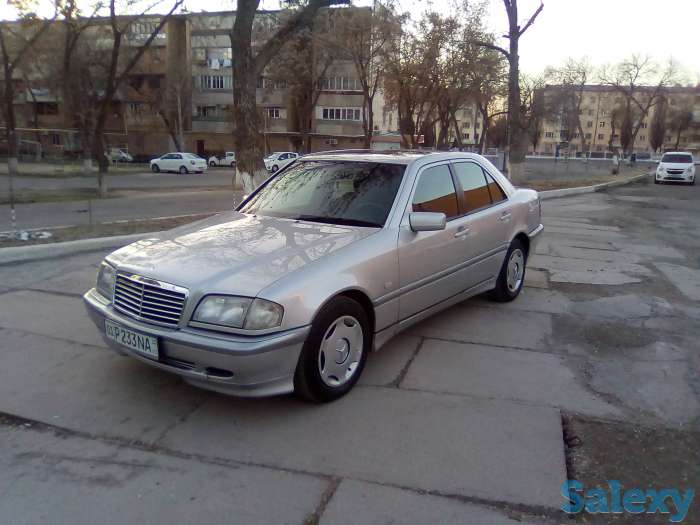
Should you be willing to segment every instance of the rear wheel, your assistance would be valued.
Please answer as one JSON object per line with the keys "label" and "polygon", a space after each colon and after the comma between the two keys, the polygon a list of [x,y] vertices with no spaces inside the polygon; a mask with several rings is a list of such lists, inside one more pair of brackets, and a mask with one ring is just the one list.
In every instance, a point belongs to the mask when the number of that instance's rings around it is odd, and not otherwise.
{"label": "rear wheel", "polygon": [[181,174],[185,174],[189,173],[187,168],[185,167],[187,166],[181,166],[179,170],[180,175]]}
{"label": "rear wheel", "polygon": [[525,278],[525,271],[527,260],[527,254],[523,243],[516,238],[511,244],[496,282],[496,286],[492,293],[492,298],[499,302],[508,302],[514,300],[519,294],[523,286]]}
{"label": "rear wheel", "polygon": [[152,172],[156,173],[160,172],[160,169],[158,165],[154,163],[154,164],[151,165],[151,168]]}
{"label": "rear wheel", "polygon": [[215,167],[216,165],[217,164],[213,161],[212,160],[209,164],[210,167]]}
{"label": "rear wheel", "polygon": [[273,165],[271,169],[271,172],[274,173],[277,171],[278,171],[279,167],[277,165]]}
{"label": "rear wheel", "polygon": [[316,402],[328,402],[345,395],[356,383],[363,369],[371,344],[371,330],[367,314],[360,304],[350,298],[341,296],[331,300],[317,315],[312,324],[311,330],[304,344],[295,373],[295,392],[305,399]]}

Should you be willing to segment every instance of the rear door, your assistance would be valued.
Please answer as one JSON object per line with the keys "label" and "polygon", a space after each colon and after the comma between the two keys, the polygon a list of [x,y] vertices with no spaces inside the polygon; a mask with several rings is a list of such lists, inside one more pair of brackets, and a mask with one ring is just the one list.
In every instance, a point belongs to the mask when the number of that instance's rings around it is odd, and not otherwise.
{"label": "rear door", "polygon": [[461,191],[465,213],[470,231],[468,239],[468,254],[471,261],[468,283],[473,285],[495,277],[500,270],[500,263],[507,247],[508,229],[511,219],[505,194],[493,179],[475,162],[466,160],[453,162],[452,167]]}

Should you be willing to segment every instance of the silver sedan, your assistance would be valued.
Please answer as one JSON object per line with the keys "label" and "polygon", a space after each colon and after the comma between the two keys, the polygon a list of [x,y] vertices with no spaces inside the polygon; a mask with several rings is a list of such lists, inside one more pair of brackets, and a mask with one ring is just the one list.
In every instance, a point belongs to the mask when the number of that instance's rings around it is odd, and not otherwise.
{"label": "silver sedan", "polygon": [[306,156],[270,177],[234,210],[134,243],[107,256],[99,270],[96,286],[83,296],[89,313],[112,350],[182,376],[186,381],[211,390],[240,395],[257,396],[295,392],[309,400],[328,401],[344,395],[356,384],[370,351],[380,349],[390,338],[417,322],[474,295],[489,292],[496,301],[513,301],[523,287],[527,257],[542,230],[540,203],[536,191],[514,188],[492,164],[479,155],[464,153],[366,153],[340,152]]}

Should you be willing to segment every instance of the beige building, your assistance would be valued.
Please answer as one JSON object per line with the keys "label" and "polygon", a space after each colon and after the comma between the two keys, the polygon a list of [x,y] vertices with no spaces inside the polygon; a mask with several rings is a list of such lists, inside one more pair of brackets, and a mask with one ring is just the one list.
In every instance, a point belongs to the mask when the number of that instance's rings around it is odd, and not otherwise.
{"label": "beige building", "polygon": [[[621,151],[620,136],[620,118],[616,111],[624,102],[624,97],[620,92],[609,86],[590,85],[585,87],[582,97],[581,110],[579,116],[584,135],[583,140],[578,129],[569,129],[571,120],[563,107],[550,107],[548,103],[558,99],[559,86],[547,86],[543,91],[549,116],[544,120],[540,134],[540,139],[536,149],[531,146],[531,153],[544,155],[567,154],[573,156],[583,156],[585,142],[587,151],[592,156],[604,157]],[[678,149],[696,152],[700,151],[700,87],[669,87],[664,90],[663,98],[665,102],[666,114],[664,139],[661,151],[675,149],[678,138]],[[651,127],[657,113],[664,105],[656,103],[643,118],[636,116],[634,125],[639,127],[634,146],[634,152],[641,157],[654,155],[651,143]],[[692,122],[678,135],[676,123],[678,112],[685,108],[693,114]],[[644,101],[645,97],[643,91],[639,98]],[[654,87],[645,88],[650,94]]]}

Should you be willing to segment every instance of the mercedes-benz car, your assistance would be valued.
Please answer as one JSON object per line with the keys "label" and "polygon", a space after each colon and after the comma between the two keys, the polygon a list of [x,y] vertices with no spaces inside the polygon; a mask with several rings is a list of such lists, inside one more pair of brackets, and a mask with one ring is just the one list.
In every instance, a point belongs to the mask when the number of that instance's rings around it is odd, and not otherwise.
{"label": "mercedes-benz car", "polygon": [[295,392],[312,401],[330,401],[347,393],[358,380],[370,351],[378,350],[390,339],[413,324],[474,295],[489,292],[496,301],[515,300],[523,286],[528,255],[543,230],[539,197],[534,190],[516,189],[486,158],[470,153],[336,152],[308,155],[270,177],[233,210],[133,243],[108,255],[101,264],[95,287],[84,295],[86,308],[111,349],[183,377],[187,382],[216,391],[247,396],[259,396]]}

